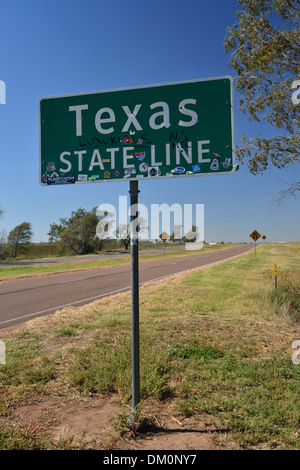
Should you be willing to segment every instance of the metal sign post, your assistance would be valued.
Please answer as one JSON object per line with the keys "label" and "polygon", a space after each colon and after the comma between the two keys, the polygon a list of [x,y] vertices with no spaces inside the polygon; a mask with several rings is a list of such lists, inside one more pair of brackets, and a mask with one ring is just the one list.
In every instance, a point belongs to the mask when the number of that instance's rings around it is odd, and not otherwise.
{"label": "metal sign post", "polygon": [[140,369],[139,336],[139,265],[138,242],[138,224],[133,222],[138,218],[138,194],[139,192],[137,180],[130,180],[130,219],[131,225],[130,229],[131,237],[131,320],[132,342],[132,409],[130,417],[127,420],[128,427],[135,430],[142,428],[146,423],[145,419],[139,419],[138,412],[138,407],[140,400]]}
{"label": "metal sign post", "polygon": [[255,230],[250,234],[250,236],[255,242],[255,258],[256,256],[256,241],[261,237],[260,233]]}
{"label": "metal sign post", "polygon": [[137,409],[140,399],[140,376],[139,353],[139,275],[138,242],[138,232],[137,228],[133,223],[137,217],[138,192],[139,193],[137,180],[132,180],[130,183],[130,201],[131,243],[131,313],[132,349],[132,413],[126,424],[131,428],[136,428],[141,425],[137,421]]}

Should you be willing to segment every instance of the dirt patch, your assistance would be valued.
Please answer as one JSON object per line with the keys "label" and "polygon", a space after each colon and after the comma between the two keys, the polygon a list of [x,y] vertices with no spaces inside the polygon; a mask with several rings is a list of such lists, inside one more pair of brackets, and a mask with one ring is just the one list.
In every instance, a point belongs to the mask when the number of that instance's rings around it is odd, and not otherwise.
{"label": "dirt patch", "polygon": [[[15,408],[10,409],[9,416],[10,424],[37,430],[52,440],[52,449],[68,449],[72,448],[89,450],[215,450],[220,448],[214,437],[226,434],[227,430],[217,428],[204,417],[200,419],[195,417],[188,418],[175,413],[170,403],[157,404],[155,415],[150,413],[147,419],[147,426],[138,432],[134,432],[126,428],[126,419],[130,414],[130,409],[123,406],[116,395],[102,398],[76,396],[68,398],[57,397],[32,401]],[[151,408],[156,407],[152,403]]]}
{"label": "dirt patch", "polygon": [[221,432],[223,430],[218,430],[213,426],[207,428],[207,423],[204,419],[192,418],[188,418],[172,412],[168,406],[164,406],[154,420],[150,421],[146,429],[134,434],[126,433],[115,443],[114,449],[119,450],[142,450],[146,451],[155,450],[216,450],[218,447],[211,435]]}

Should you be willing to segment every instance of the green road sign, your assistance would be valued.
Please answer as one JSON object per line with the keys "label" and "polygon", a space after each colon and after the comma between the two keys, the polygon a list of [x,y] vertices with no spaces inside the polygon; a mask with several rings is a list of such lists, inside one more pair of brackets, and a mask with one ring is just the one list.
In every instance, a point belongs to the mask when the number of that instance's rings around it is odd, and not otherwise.
{"label": "green road sign", "polygon": [[178,178],[184,176],[197,176],[211,174],[231,174],[234,170],[233,101],[233,83],[230,76],[209,79],[188,81],[62,96],[47,97],[39,99],[40,153],[40,184],[48,185],[160,178]]}

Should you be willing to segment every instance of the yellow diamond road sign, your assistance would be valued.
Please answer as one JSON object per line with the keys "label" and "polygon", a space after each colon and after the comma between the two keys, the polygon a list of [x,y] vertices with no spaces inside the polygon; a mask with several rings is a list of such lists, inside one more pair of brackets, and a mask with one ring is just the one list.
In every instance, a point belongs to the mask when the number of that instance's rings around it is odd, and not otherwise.
{"label": "yellow diamond road sign", "polygon": [[250,235],[251,238],[255,241],[257,241],[261,236],[255,229]]}
{"label": "yellow diamond road sign", "polygon": [[167,231],[166,233],[165,231],[161,233],[160,237],[164,243],[169,237],[169,234],[168,236]]}

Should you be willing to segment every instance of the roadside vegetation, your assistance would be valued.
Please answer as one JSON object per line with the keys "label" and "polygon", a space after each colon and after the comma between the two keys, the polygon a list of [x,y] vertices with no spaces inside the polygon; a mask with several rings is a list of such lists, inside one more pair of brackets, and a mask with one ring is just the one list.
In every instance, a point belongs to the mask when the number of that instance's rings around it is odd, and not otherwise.
{"label": "roadside vegetation", "polygon": [[[182,416],[193,417],[195,422],[208,418],[207,432],[219,449],[299,449],[299,401],[300,365],[292,361],[293,342],[300,339],[300,303],[299,299],[300,261],[300,243],[281,244],[263,244],[258,247],[255,259],[254,251],[213,267],[143,286],[140,291],[141,415],[151,421],[160,407],[169,403]],[[131,432],[126,428],[125,417],[131,405],[131,312],[130,293],[123,293],[108,299],[103,299],[87,306],[66,309],[49,316],[33,320],[15,330],[2,331],[0,335],[7,347],[7,364],[0,366],[0,449],[52,449],[58,446],[51,437],[50,429],[55,422],[55,409],[51,410],[51,419],[34,423],[22,422],[20,412],[15,419],[15,410],[35,400],[42,401],[58,395],[62,402],[77,393],[89,400],[98,397],[116,396],[124,410],[124,415],[115,416],[116,433],[109,446],[116,445],[121,434]],[[274,289],[273,262],[278,264],[277,290]],[[73,441],[63,448],[79,448]],[[102,442],[98,448],[106,448],[107,443]],[[219,431],[209,434],[212,426]]]}
{"label": "roadside vegetation", "polygon": [[[7,237],[5,228],[0,233],[0,262],[4,260],[9,261],[27,258],[33,258],[71,256],[76,256],[109,252],[113,250],[118,252],[130,250],[130,224],[122,224],[115,228],[115,233],[111,231],[112,239],[108,238],[108,232],[110,225],[113,225],[114,219],[113,215],[106,212],[99,216],[96,206],[92,210],[88,211],[82,208],[72,211],[70,218],[60,218],[59,223],[51,223],[48,233],[48,243],[32,243],[33,234],[32,227],[29,222],[24,222],[11,230]],[[168,238],[172,245],[182,245],[187,241],[192,242],[196,241],[197,228],[194,224],[184,235],[182,232],[182,226],[176,225],[173,231]],[[152,242],[148,240],[149,234],[149,230],[145,220],[140,218],[138,226],[142,241],[141,246],[146,247],[153,246]],[[3,210],[0,206],[0,219],[3,214]]]}
{"label": "roadside vegetation", "polygon": [[[111,244],[106,251],[100,253],[107,256],[105,258],[91,259],[83,259],[81,256],[75,257],[73,261],[60,261],[56,258],[57,263],[49,263],[26,265],[1,266],[0,262],[0,280],[20,276],[30,276],[40,274],[52,273],[66,271],[88,269],[100,267],[117,265],[130,263],[130,256],[125,257],[116,255],[130,254],[130,252],[123,250],[116,244]],[[140,254],[140,261],[155,260],[163,258],[185,256],[191,254],[191,251],[186,251],[184,245],[170,243],[166,243],[166,248],[165,253],[162,243],[153,244],[149,242],[139,243],[139,249],[145,251],[149,251],[149,253]],[[226,244],[223,243],[215,245],[205,245],[201,250],[192,252],[195,254],[200,254],[218,250],[235,246],[235,244]],[[152,250],[159,250],[159,251],[151,253]]]}

